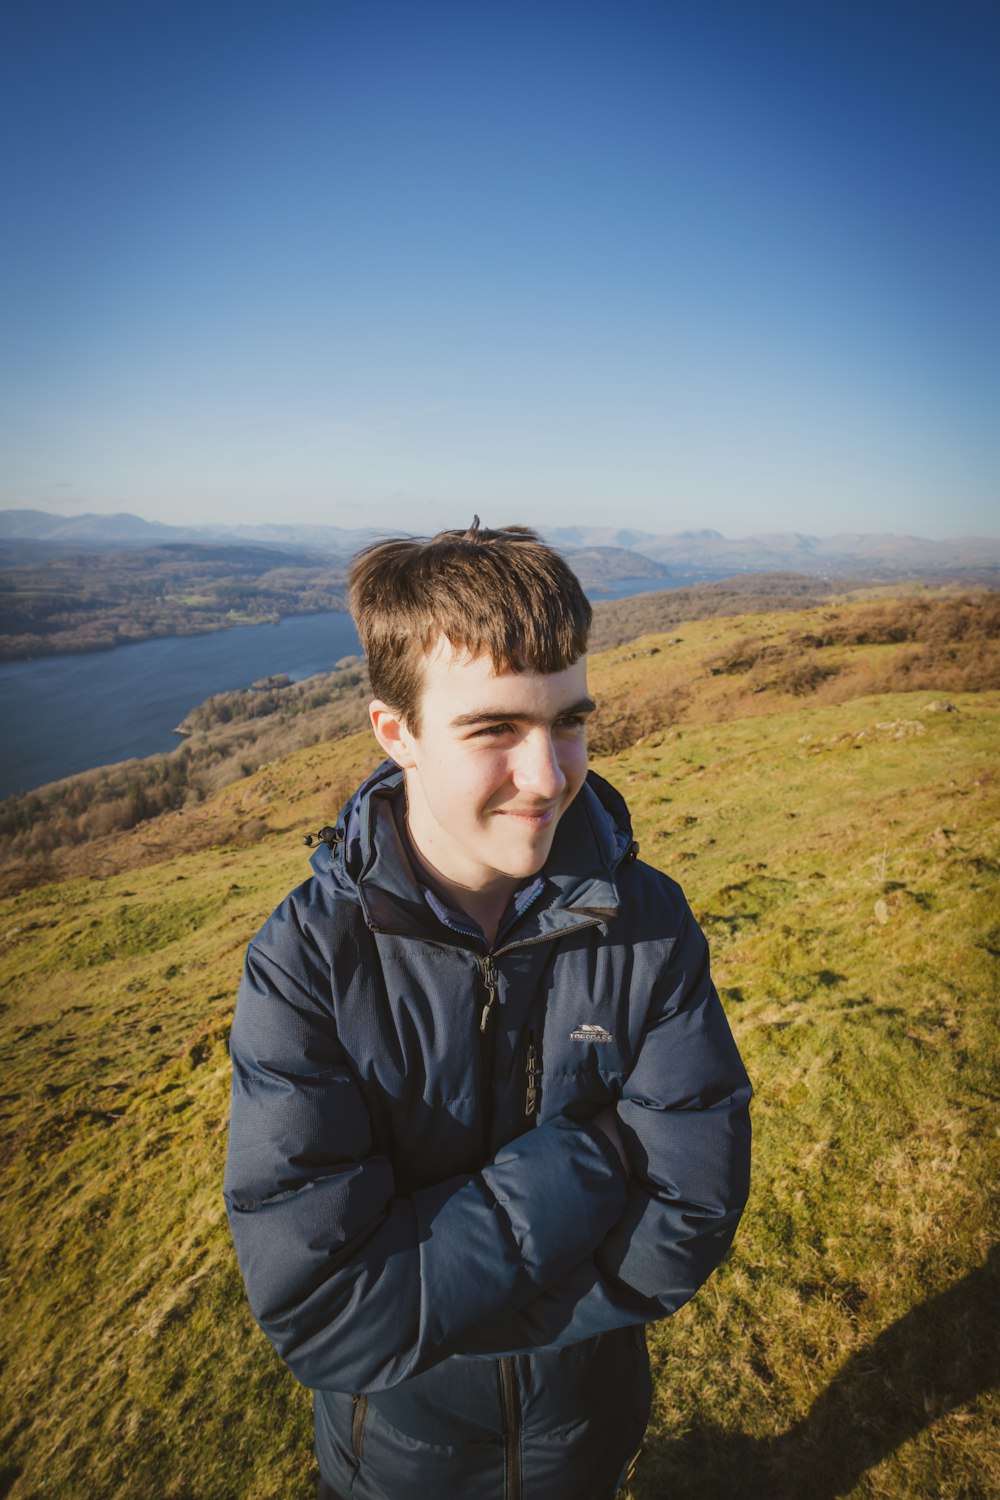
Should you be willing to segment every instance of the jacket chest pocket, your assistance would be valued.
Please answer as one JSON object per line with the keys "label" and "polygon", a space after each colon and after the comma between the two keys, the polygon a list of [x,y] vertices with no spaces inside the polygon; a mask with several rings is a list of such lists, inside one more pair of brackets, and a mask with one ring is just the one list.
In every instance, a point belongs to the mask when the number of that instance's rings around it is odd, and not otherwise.
{"label": "jacket chest pocket", "polygon": [[544,1056],[539,1059],[538,1100],[542,1119],[562,1114],[584,1118],[606,1104],[612,1103],[620,1097],[627,1074],[619,1049],[610,1034],[596,1035],[594,1029],[577,1028],[577,1036],[553,1037],[546,1028]]}
{"label": "jacket chest pocket", "polygon": [[562,1113],[582,1116],[618,1099],[632,1066],[632,1043],[630,1021],[630,978],[614,949],[588,941],[585,935],[576,945],[557,952],[547,978],[544,1006],[542,1111],[545,1118]]}

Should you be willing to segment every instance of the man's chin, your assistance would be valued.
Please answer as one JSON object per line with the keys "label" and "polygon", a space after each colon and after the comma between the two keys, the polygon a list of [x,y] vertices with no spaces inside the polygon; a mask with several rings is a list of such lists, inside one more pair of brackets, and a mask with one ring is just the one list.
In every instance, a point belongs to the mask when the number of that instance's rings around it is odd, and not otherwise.
{"label": "man's chin", "polygon": [[543,868],[551,850],[554,830],[545,829],[545,839],[533,839],[530,847],[518,851],[510,850],[497,865],[508,877],[520,881],[530,878],[540,873]]}

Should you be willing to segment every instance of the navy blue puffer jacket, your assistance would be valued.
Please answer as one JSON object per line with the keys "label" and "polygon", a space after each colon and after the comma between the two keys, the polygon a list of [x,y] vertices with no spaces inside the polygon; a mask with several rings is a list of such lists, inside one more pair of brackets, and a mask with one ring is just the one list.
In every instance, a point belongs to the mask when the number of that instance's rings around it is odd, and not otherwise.
{"label": "navy blue puffer jacket", "polygon": [[[317,1450],[323,1475],[338,1492],[371,1500],[425,1500],[429,1493],[488,1500],[607,1500],[645,1425],[650,1391],[642,1325],[681,1306],[716,1267],[730,1243],[748,1192],[750,1087],[709,975],[707,945],[675,883],[636,860],[625,803],[593,772],[558,827],[547,867],[513,902],[489,951],[477,928],[417,883],[399,826],[402,774],[387,762],[347,804],[332,841],[313,856],[314,876],[286,898],[250,945],[232,1033],[233,1086],[226,1196],[230,1225],[253,1311],[278,1352],[315,1395]],[[588,1122],[611,1102],[633,1170],[628,1180],[606,1136]]]}

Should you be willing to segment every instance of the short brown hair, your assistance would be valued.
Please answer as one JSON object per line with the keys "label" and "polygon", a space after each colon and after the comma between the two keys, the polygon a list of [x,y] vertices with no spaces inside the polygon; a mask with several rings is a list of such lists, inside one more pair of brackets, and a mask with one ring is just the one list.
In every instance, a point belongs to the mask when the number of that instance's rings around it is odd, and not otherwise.
{"label": "short brown hair", "polygon": [[349,572],[349,605],[367,656],[372,690],[418,733],[423,659],[441,636],[471,657],[490,656],[495,672],[532,670],[541,673],[561,672],[585,653],[593,612],[578,580],[564,559],[527,527],[481,528],[478,516],[467,531],[444,531],[429,539],[404,538],[377,542],[356,555]]}

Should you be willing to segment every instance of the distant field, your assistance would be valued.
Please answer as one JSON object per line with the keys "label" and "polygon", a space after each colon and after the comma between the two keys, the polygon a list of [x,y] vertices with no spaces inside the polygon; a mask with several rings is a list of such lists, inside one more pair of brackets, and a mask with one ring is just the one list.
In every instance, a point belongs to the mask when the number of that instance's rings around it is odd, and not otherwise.
{"label": "distant field", "polygon": [[[711,941],[715,978],[756,1087],[754,1189],[745,1219],[727,1262],[688,1308],[649,1332],[656,1379],[655,1411],[631,1500],[832,1500],[836,1496],[978,1500],[999,1494],[996,1147],[1000,699],[995,622],[955,614],[948,638],[871,639],[877,622],[858,604],[691,623],[596,656],[592,679],[602,706],[595,766],[627,795],[643,857],[679,878]],[[0,1219],[4,1304],[0,1493],[92,1500],[305,1500],[314,1493],[308,1396],[283,1369],[249,1318],[225,1227],[220,1192],[228,1103],[227,1033],[246,940],[277,900],[309,871],[298,835],[326,821],[375,757],[365,734],[287,754],[186,806],[55,856],[65,875],[0,902],[5,1189]]]}

